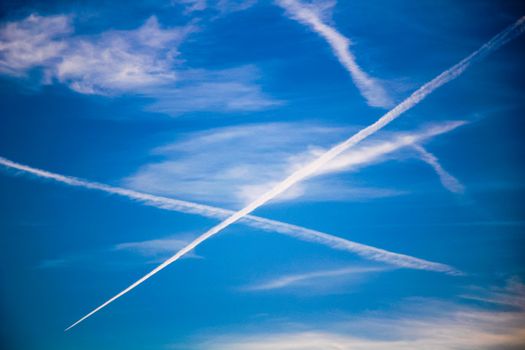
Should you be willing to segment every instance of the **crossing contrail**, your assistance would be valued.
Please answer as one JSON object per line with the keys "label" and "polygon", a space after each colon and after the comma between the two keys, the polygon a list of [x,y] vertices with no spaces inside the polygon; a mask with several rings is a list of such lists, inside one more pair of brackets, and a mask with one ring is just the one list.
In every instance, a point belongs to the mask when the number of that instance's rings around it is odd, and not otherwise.
{"label": "crossing contrail", "polygon": [[[447,265],[429,261],[406,255],[392,252],[351,241],[322,232],[282,222],[251,215],[247,215],[240,222],[268,232],[275,232],[310,242],[324,245],[334,249],[351,252],[367,259],[382,262],[401,267],[441,272],[452,274],[459,274],[460,272]],[[63,175],[28,166],[0,157],[0,165],[42,178],[73,186],[96,190],[115,195],[123,196],[147,205],[156,207],[161,209],[200,215],[206,217],[218,219],[224,219],[233,214],[234,211],[196,203],[148,194]],[[454,122],[437,128],[433,128],[413,139],[413,141],[418,141],[439,133],[451,130],[462,124],[461,122]],[[368,158],[377,157],[380,153],[384,154],[387,150],[381,149],[374,154],[370,154]],[[401,145],[393,145],[397,148]]]}
{"label": "crossing contrail", "polygon": [[352,79],[361,93],[366,99],[369,105],[379,107],[392,107],[392,101],[382,86],[374,79],[361,69],[350,49],[350,40],[335,29],[322,21],[318,13],[310,6],[303,4],[299,1],[295,0],[276,0],[277,4],[286,10],[289,16],[299,22],[304,24],[324,38],[331,47],[334,54],[345,69],[349,72]]}
{"label": "crossing contrail", "polygon": [[396,119],[404,112],[415,106],[435,90],[459,76],[474,62],[486,56],[523,32],[525,20],[524,16],[483,45],[483,46],[461,61],[422,86],[403,101],[372,124],[366,127],[346,140],[332,148],[310,163],[296,171],[261,196],[204,233],[174,255],[128,287],[87,314],[67,328],[66,331],[70,329],[130,291],[181,257],[195,248],[203,242],[252,212],[256,209],[314,173],[324,165],[348,149],[381,129]]}
{"label": "crossing contrail", "polygon": [[[251,215],[248,215],[240,220],[241,223],[269,232],[275,232],[313,243],[321,244],[334,249],[352,252],[366,259],[391,264],[399,267],[458,274],[459,272],[450,266],[384,250],[355,242],[326,233],[290,224]],[[75,187],[79,187],[103,192],[124,197],[138,202],[142,204],[167,210],[193,214],[216,219],[224,219],[233,214],[234,211],[197,203],[154,195],[99,183],[75,177],[58,174],[19,163],[0,157],[0,165],[27,174]],[[325,166],[322,171],[334,171],[333,167],[340,167],[349,168],[366,165],[376,161],[381,157],[407,146],[415,145],[435,136],[451,131],[466,123],[463,121],[451,121],[428,127],[421,131],[402,134],[398,136],[350,153],[337,165],[331,163]]]}

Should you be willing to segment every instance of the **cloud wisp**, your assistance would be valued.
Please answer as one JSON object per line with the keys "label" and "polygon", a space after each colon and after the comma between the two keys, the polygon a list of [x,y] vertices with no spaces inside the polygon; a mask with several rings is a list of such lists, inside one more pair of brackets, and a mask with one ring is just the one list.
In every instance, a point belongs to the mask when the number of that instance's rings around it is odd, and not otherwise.
{"label": "cloud wisp", "polygon": [[284,192],[289,188],[310,176],[329,162],[345,151],[381,129],[396,119],[405,112],[419,103],[435,90],[459,76],[474,62],[479,60],[522,33],[525,28],[525,15],[495,36],[480,48],[415,91],[407,98],[372,124],[366,127],[344,141],[330,149],[315,160],[295,172],[274,187],[246,206],[233,214],[198,237],[187,246],[138,280],[84,316],[66,329],[67,331],[124,295],[191,251],[209,238],[215,235],[234,223],[245,217],[258,208]]}
{"label": "cloud wisp", "polygon": [[489,290],[479,290],[470,298],[487,303],[480,305],[446,302],[427,298],[406,300],[387,313],[383,310],[378,310],[344,316],[339,320],[335,320],[332,313],[326,321],[319,314],[315,314],[315,323],[310,324],[302,319],[297,322],[264,322],[256,327],[246,327],[243,333],[233,332],[213,333],[206,336],[200,335],[192,343],[178,344],[173,349],[216,350],[261,350],[265,349],[284,350],[328,349],[374,350],[390,349],[397,350],[415,349],[455,350],[481,349],[485,350],[504,349],[522,349],[525,345],[525,328],[524,285],[518,280],[511,280],[506,287]]}
{"label": "cloud wisp", "polygon": [[307,286],[310,288],[316,285],[320,281],[335,278],[341,278],[350,276],[354,276],[358,277],[370,273],[385,271],[388,268],[376,266],[352,266],[341,268],[324,270],[309,272],[290,274],[271,279],[263,282],[252,284],[241,289],[244,291],[265,291]]}
{"label": "cloud wisp", "polygon": [[[189,237],[180,237],[180,235],[176,237],[170,237],[143,241],[127,242],[117,244],[112,248],[115,251],[131,252],[142,256],[155,258],[155,262],[160,262],[165,259],[165,257],[171,255],[185,246],[190,241]],[[194,253],[189,253],[184,257],[195,258],[199,258],[201,257]]]}
{"label": "cloud wisp", "polygon": [[139,28],[124,30],[111,29],[94,34],[82,35],[75,33],[74,17],[67,15],[43,16],[32,14],[26,18],[0,25],[0,73],[18,78],[35,79],[33,72],[38,72],[38,83],[48,85],[59,83],[80,94],[112,97],[126,95],[139,96],[153,103],[146,105],[145,110],[176,116],[191,112],[228,112],[257,111],[281,105],[283,101],[273,99],[265,94],[258,83],[260,75],[256,67],[250,65],[227,69],[215,70],[184,68],[180,55],[179,46],[192,33],[199,29],[192,23],[176,27],[163,27],[155,16],[151,16]]}
{"label": "cloud wisp", "polygon": [[[145,264],[155,266],[188,244],[194,236],[185,234],[180,234],[157,239],[141,241],[122,242],[106,248],[89,250],[61,256],[49,259],[42,259],[35,268],[48,270],[53,269],[74,269],[75,271],[97,269],[116,269],[120,270],[130,268],[136,268]],[[184,255],[184,258],[193,259],[201,259],[202,257],[193,252]]]}
{"label": "cloud wisp", "polygon": [[[247,215],[239,222],[267,232],[275,232],[313,243],[324,245],[330,248],[354,253],[366,259],[390,264],[401,267],[441,272],[455,274],[460,273],[450,266],[384,250],[379,248],[369,246],[325,233],[286,223],[251,215]],[[0,165],[15,170],[42,178],[51,180],[71,186],[100,191],[114,195],[122,196],[149,206],[157,207],[161,209],[199,215],[210,218],[223,219],[232,215],[234,211],[196,203],[158,196],[84,180],[77,178],[58,174],[20,164],[0,157]],[[145,244],[151,247],[151,241]],[[145,248],[144,242],[139,246]],[[131,247],[128,242],[127,247]],[[134,244],[136,248],[140,247]]]}
{"label": "cloud wisp", "polygon": [[70,17],[62,15],[44,17],[33,14],[22,20],[6,24],[0,28],[0,73],[16,76],[22,76],[29,70],[35,67],[41,67],[54,64],[58,56],[64,53],[68,46],[63,39],[71,34],[73,30]]}
{"label": "cloud wisp", "polygon": [[377,107],[382,107],[386,108],[392,106],[392,100],[384,89],[377,80],[371,77],[358,65],[354,56],[350,50],[351,41],[335,29],[323,22],[320,13],[320,9],[312,4],[304,4],[297,0],[275,0],[278,5],[284,8],[289,17],[305,25],[325,39],[331,47],[334,54],[342,65],[349,73],[352,79],[361,93],[366,99],[369,105]]}
{"label": "cloud wisp", "polygon": [[246,111],[253,112],[283,105],[284,101],[274,99],[263,92],[258,82],[261,76],[257,67],[250,65],[245,65],[240,67],[218,70],[195,69],[179,70],[175,86],[161,86],[145,92],[145,96],[154,98],[155,102],[147,106],[145,110],[176,116],[193,111],[206,112],[229,112]]}
{"label": "cloud wisp", "polygon": [[162,28],[154,15],[138,28],[131,30],[109,30],[96,35],[74,35],[73,17],[67,15],[43,16],[33,14],[24,19],[7,23],[0,27],[0,72],[21,78],[34,69],[42,69],[42,83],[51,84],[57,81],[66,85],[71,89],[81,94],[112,95],[141,92],[151,88],[173,83],[176,77],[172,69],[178,52],[177,47],[194,28],[190,25],[176,28]]}

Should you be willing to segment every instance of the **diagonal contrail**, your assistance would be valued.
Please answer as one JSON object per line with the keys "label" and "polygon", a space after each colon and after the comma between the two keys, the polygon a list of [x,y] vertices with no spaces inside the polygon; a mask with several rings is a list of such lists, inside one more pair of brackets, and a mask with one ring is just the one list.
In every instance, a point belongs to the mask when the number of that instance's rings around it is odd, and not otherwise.
{"label": "diagonal contrail", "polygon": [[[367,259],[387,263],[401,267],[441,272],[452,274],[459,274],[460,272],[449,266],[402,254],[396,253],[362,244],[315,230],[252,215],[248,215],[240,221],[245,224],[269,232],[275,232],[310,242],[321,244],[337,250],[349,251]],[[54,173],[25,165],[0,157],[0,164],[4,167],[72,186],[96,190],[115,195],[123,196],[130,199],[135,200],[143,204],[167,210],[200,215],[206,217],[218,219],[224,219],[233,214],[234,211],[196,203],[158,196],[112,186]],[[464,122],[453,122],[440,127],[435,127],[409,140],[405,139],[401,142],[389,144],[390,148],[385,149],[382,144],[376,147],[374,152],[368,151],[368,158],[371,160],[401,147],[406,146],[408,142],[417,142],[434,135],[454,129]]]}
{"label": "diagonal contrail", "polygon": [[66,331],[70,329],[133,289],[199,245],[206,240],[247,215],[256,209],[285,191],[289,188],[311,175],[328,162],[348,149],[384,127],[396,119],[404,112],[416,105],[435,90],[459,76],[474,62],[484,57],[524,31],[525,15],[486,43],[480,48],[464,59],[418,89],[407,98],[372,124],[357,133],[346,140],[330,149],[315,160],[295,172],[278,184],[242,209],[233,214],[197,238],[171,257],[134,283],[68,327]]}
{"label": "diagonal contrail", "polygon": [[[270,232],[275,232],[310,242],[324,245],[334,249],[351,252],[367,259],[382,262],[401,267],[456,274],[461,273],[449,266],[401,254],[362,244],[315,230],[247,214],[240,222],[259,229]],[[159,196],[144,193],[59,174],[17,163],[0,156],[0,165],[21,172],[76,187],[80,187],[104,192],[109,194],[122,196],[149,206],[157,207],[161,209],[200,215],[206,217],[218,219],[224,219],[233,214],[234,211],[196,203]],[[434,136],[451,131],[466,123],[462,121],[454,121],[432,126],[418,132],[403,134],[393,139],[360,149],[356,155],[348,154],[342,165],[345,169],[369,164],[388,154],[407,146],[414,145]],[[321,171],[335,171],[327,165]],[[321,175],[320,171],[315,175]]]}
{"label": "diagonal contrail", "polygon": [[284,8],[289,16],[299,22],[304,24],[324,38],[331,47],[334,54],[345,69],[349,72],[352,79],[361,93],[366,99],[369,105],[377,107],[391,107],[393,103],[391,99],[381,85],[374,79],[361,69],[350,49],[350,40],[335,29],[322,21],[318,13],[310,6],[304,4],[296,0],[276,0],[276,4]]}
{"label": "diagonal contrail", "polygon": [[463,185],[460,181],[445,170],[441,165],[435,155],[434,155],[418,144],[414,144],[412,147],[418,152],[422,160],[431,166],[438,175],[443,186],[450,191],[456,193],[462,193],[466,190]]}

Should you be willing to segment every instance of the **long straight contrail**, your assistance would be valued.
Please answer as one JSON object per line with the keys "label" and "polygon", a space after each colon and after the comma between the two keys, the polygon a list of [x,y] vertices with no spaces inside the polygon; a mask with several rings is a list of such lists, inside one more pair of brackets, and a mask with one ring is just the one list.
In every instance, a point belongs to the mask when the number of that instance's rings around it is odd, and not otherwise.
{"label": "long straight contrail", "polygon": [[299,1],[295,0],[276,0],[277,4],[286,10],[289,16],[299,22],[305,25],[325,39],[332,49],[336,57],[343,66],[350,74],[353,81],[361,93],[366,99],[369,105],[379,107],[391,107],[393,102],[381,85],[374,79],[361,69],[350,49],[350,40],[335,29],[322,21],[318,13],[310,6],[303,4]]}
{"label": "long straight contrail", "polygon": [[133,289],[199,245],[206,240],[252,212],[256,209],[285,191],[289,188],[311,175],[324,165],[348,149],[384,127],[396,119],[404,112],[412,108],[435,90],[445,84],[456,78],[461,74],[474,62],[484,57],[491,52],[497,49],[524,31],[525,15],[504,30],[467,57],[418,89],[407,98],[372,124],[360,131],[341,143],[335,146],[310,163],[293,173],[278,184],[242,209],[236,212],[197,238],[171,257],[134,283],[68,327],[66,331],[70,329]]}
{"label": "long straight contrail", "polygon": [[452,192],[457,193],[463,193],[465,189],[462,183],[443,168],[434,155],[418,144],[414,144],[412,147],[418,152],[422,160],[431,166],[438,175],[443,186]]}
{"label": "long straight contrail", "polygon": [[[306,241],[324,245],[336,249],[351,252],[367,259],[382,262],[401,267],[441,272],[452,274],[460,273],[450,266],[384,250],[355,242],[315,230],[247,214],[240,222],[268,232],[276,232]],[[122,196],[146,205],[156,207],[161,209],[199,215],[210,218],[219,219],[224,219],[233,214],[234,211],[202,204],[149,194],[59,174],[22,164],[0,157],[0,165],[24,173],[51,180],[71,186],[100,191],[114,195]],[[338,166],[349,168],[366,165],[378,160],[383,156],[405,147],[420,143],[430,138],[453,130],[466,123],[463,121],[454,121],[432,126],[418,132],[405,133],[394,138],[359,150],[354,157],[352,152]],[[322,168],[322,173],[337,170],[330,167],[336,165],[331,163]]]}
{"label": "long straight contrail", "polygon": [[[256,228],[270,232],[275,232],[310,242],[321,244],[331,248],[351,252],[367,259],[387,263],[401,267],[426,270],[454,274],[461,273],[450,266],[413,257],[350,241],[336,236],[299,226],[247,214],[240,222]],[[101,191],[109,194],[123,196],[149,206],[153,206],[161,209],[199,215],[210,218],[223,219],[233,214],[234,211],[196,203],[158,196],[112,186],[54,173],[25,165],[0,157],[0,165],[42,178],[56,181],[67,185]],[[381,144],[372,151],[368,151],[368,158],[371,160],[401,147],[406,146],[406,142],[417,142],[437,134],[452,130],[464,123],[461,122],[452,122],[440,127],[434,127],[402,143],[389,143],[389,148],[385,149]]]}

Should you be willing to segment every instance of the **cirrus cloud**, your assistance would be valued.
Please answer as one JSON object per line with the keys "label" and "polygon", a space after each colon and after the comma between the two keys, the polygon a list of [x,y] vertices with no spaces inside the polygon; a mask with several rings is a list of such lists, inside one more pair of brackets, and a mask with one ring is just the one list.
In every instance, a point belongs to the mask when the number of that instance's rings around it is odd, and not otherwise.
{"label": "cirrus cloud", "polygon": [[251,65],[215,70],[190,67],[182,63],[179,46],[192,33],[200,29],[191,23],[182,26],[168,28],[161,26],[157,18],[152,16],[136,29],[124,30],[112,29],[95,34],[83,35],[75,33],[74,18],[68,15],[42,16],[33,14],[24,19],[6,23],[0,27],[0,74],[21,78],[30,79],[30,72],[39,71],[41,76],[39,84],[63,84],[78,93],[90,95],[115,96],[132,95],[143,99],[147,110],[175,116],[191,112],[226,112],[257,111],[281,105],[283,101],[276,100],[264,93],[258,82],[260,73],[257,67]]}

